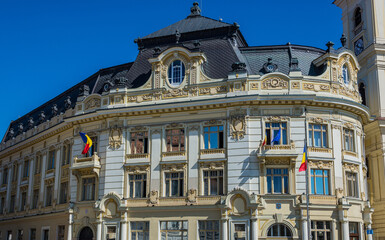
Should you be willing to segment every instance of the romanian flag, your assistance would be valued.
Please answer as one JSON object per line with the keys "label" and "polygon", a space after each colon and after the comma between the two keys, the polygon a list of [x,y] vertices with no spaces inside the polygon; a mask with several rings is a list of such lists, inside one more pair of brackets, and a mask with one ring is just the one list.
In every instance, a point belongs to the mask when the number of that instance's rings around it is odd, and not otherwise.
{"label": "romanian flag", "polygon": [[83,151],[82,150],[82,154],[86,154],[89,150],[93,143],[92,142],[92,141],[88,135],[84,133],[80,132],[79,133],[82,139],[85,144],[85,147]]}
{"label": "romanian flag", "polygon": [[299,170],[299,172],[306,171],[307,169],[307,146],[306,142],[305,142],[303,154],[302,160]]}
{"label": "romanian flag", "polygon": [[262,143],[262,147],[264,147],[266,145],[267,141],[267,135],[265,135],[265,137]]}

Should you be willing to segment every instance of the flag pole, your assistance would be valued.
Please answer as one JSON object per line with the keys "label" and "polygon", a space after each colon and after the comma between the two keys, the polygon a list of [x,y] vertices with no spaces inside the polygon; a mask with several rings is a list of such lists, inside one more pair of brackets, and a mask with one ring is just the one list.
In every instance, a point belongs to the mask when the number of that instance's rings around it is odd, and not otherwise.
{"label": "flag pole", "polygon": [[308,142],[308,138],[307,121],[307,111],[305,106],[305,143],[304,143],[306,147],[306,159],[305,157],[306,165],[306,199],[307,217],[307,225],[308,239],[310,240],[312,239],[311,230],[310,212],[309,205],[309,173],[308,154],[308,150],[307,146]]}

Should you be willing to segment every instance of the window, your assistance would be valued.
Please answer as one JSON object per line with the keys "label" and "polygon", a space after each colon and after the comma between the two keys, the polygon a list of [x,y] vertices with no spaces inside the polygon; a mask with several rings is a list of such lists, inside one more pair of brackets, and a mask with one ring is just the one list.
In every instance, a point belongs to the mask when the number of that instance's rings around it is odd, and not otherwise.
{"label": "window", "polygon": [[178,60],[174,60],[169,67],[168,72],[168,80],[171,86],[178,86],[183,82],[185,74],[185,67],[182,61]]}
{"label": "window", "polygon": [[343,81],[345,84],[349,84],[349,73],[348,68],[346,64],[344,64],[342,68],[342,75]]}
{"label": "window", "polygon": [[29,175],[29,162],[27,159],[25,162],[24,160],[23,171],[23,178],[27,178]]}
{"label": "window", "polygon": [[358,9],[357,7],[354,13],[354,19],[355,27],[357,27],[362,21],[361,8],[358,7]]}
{"label": "window", "polygon": [[12,180],[12,182],[17,182],[18,170],[18,166],[16,163],[13,167]]}
{"label": "window", "polygon": [[311,221],[311,228],[312,240],[331,240],[331,222],[327,221]]}
{"label": "window", "polygon": [[9,213],[13,213],[15,210],[15,203],[16,199],[15,195],[11,195],[10,202],[10,206]]}
{"label": "window", "polygon": [[349,222],[349,234],[350,240],[359,240],[359,223],[357,222]]}
{"label": "window", "polygon": [[12,240],[12,231],[8,231],[7,234],[7,240]]}
{"label": "window", "polygon": [[362,102],[360,102],[364,105],[366,105],[366,88],[364,83],[362,81],[359,85],[359,92],[362,99]]}
{"label": "window", "polygon": [[224,148],[224,141],[223,126],[211,126],[209,127],[204,127],[204,149],[219,149]]}
{"label": "window", "polygon": [[48,157],[47,170],[54,169],[55,167],[55,150],[50,150],[52,151],[49,151]]}
{"label": "window", "polygon": [[65,238],[65,226],[63,225],[59,225],[58,228],[57,236],[57,240],[64,240]]}
{"label": "window", "polygon": [[34,168],[35,172],[33,173],[38,174],[41,172],[41,155],[37,155],[35,159],[35,170]]}
{"label": "window", "polygon": [[87,157],[89,157],[93,155],[97,152],[98,152],[98,139],[95,135],[94,137],[90,137],[92,142],[92,145],[89,150],[85,155]]}
{"label": "window", "polygon": [[327,141],[328,143],[327,134],[327,127],[326,125],[316,124],[309,124],[309,145],[310,147],[327,148],[328,146]]}
{"label": "window", "polygon": [[147,193],[146,189],[147,175],[148,174],[129,174],[129,194],[130,198],[145,198]]}
{"label": "window", "polygon": [[49,229],[43,229],[43,233],[42,236],[43,234],[43,239],[41,240],[49,240]]}
{"label": "window", "polygon": [[30,238],[28,239],[32,240],[36,240],[36,229],[35,228],[31,228],[30,231]]}
{"label": "window", "polygon": [[26,209],[27,193],[28,192],[23,192],[21,193],[20,206],[20,211],[25,211]]}
{"label": "window", "polygon": [[18,231],[18,240],[23,240],[23,231],[24,230],[20,229]]}
{"label": "window", "polygon": [[161,239],[184,240],[189,238],[187,238],[188,222],[186,221],[162,221],[160,222],[161,232]]}
{"label": "window", "polygon": [[347,196],[352,197],[359,197],[358,194],[358,186],[357,177],[357,173],[350,172],[346,172],[346,185]]}
{"label": "window", "polygon": [[131,227],[131,240],[149,240],[149,222],[132,222],[130,223]]}
{"label": "window", "polygon": [[276,123],[266,123],[265,125],[266,129],[265,127],[266,140],[267,140],[266,144],[269,145],[270,145],[272,141],[279,133],[279,131],[281,135],[279,139],[279,140],[274,142],[274,145],[287,145],[287,123],[285,122],[278,122]]}
{"label": "window", "polygon": [[60,186],[60,198],[59,202],[60,204],[67,203],[68,193],[68,182],[62,182]]}
{"label": "window", "polygon": [[70,154],[71,154],[70,146],[69,144],[65,144],[63,147],[62,165],[65,166],[63,165],[68,165],[70,162],[70,158],[71,158]]}
{"label": "window", "polygon": [[289,185],[288,178],[289,180],[288,169],[286,168],[281,169],[275,168],[267,168],[266,171],[267,188],[267,192],[271,194],[276,194],[289,193]]}
{"label": "window", "polygon": [[184,172],[173,172],[171,173],[165,173],[165,195],[166,197],[179,196],[184,196]]}
{"label": "window", "polygon": [[116,226],[107,226],[107,233],[106,240],[116,240]]}
{"label": "window", "polygon": [[207,171],[203,171],[204,191],[204,195],[223,195],[223,170],[209,170]]}
{"label": "window", "polygon": [[87,201],[94,200],[95,198],[95,178],[93,177],[89,178],[83,178],[82,184],[83,183],[82,201]]}
{"label": "window", "polygon": [[170,130],[166,130],[166,140],[167,152],[176,152],[185,151],[185,140],[184,129],[168,129]]}
{"label": "window", "polygon": [[131,154],[144,154],[148,153],[148,132],[132,132],[131,135]]}
{"label": "window", "polygon": [[291,237],[292,235],[291,231],[290,230],[286,225],[282,224],[274,224],[269,228],[267,236],[280,237]]}
{"label": "window", "polygon": [[199,232],[199,240],[218,240],[220,239],[219,226],[219,221],[212,221],[209,220],[205,221],[200,221],[198,222]]}
{"label": "window", "polygon": [[8,180],[8,168],[4,168],[3,173],[2,184],[7,184]]}
{"label": "window", "polygon": [[5,201],[5,197],[1,197],[0,202],[0,214],[3,214],[4,212]]}
{"label": "window", "polygon": [[39,197],[39,189],[35,189],[33,192],[32,207],[32,209],[36,209],[38,207]]}
{"label": "window", "polygon": [[53,186],[47,186],[46,189],[46,198],[45,204],[46,208],[48,206],[52,206],[53,194]]}
{"label": "window", "polygon": [[311,169],[311,188],[312,194],[323,195],[328,195],[330,194],[329,187],[329,170],[317,169]]}
{"label": "window", "polygon": [[344,140],[344,150],[350,151],[354,152],[355,151],[354,142],[354,131],[349,129],[344,128],[343,130]]}

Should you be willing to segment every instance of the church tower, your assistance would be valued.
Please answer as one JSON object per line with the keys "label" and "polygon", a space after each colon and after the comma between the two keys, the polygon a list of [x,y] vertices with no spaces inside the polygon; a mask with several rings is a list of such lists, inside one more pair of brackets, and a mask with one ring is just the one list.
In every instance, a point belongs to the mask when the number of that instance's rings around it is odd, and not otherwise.
{"label": "church tower", "polygon": [[363,161],[367,166],[367,175],[369,187],[368,197],[374,209],[373,220],[374,239],[385,239],[385,136],[385,0],[335,0],[333,3],[342,9],[343,32],[345,36],[341,41],[346,47],[353,51],[359,60],[360,68],[358,75],[358,85],[363,104],[369,107],[371,113],[374,121],[365,126],[365,156],[362,156]]}

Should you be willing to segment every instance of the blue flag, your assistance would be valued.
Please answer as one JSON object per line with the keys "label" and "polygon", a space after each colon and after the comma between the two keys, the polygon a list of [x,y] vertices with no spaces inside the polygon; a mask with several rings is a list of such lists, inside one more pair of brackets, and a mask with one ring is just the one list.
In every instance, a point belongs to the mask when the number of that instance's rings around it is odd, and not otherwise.
{"label": "blue flag", "polygon": [[281,129],[279,129],[278,133],[276,135],[272,141],[271,140],[271,145],[274,146],[274,143],[280,144],[281,133]]}

